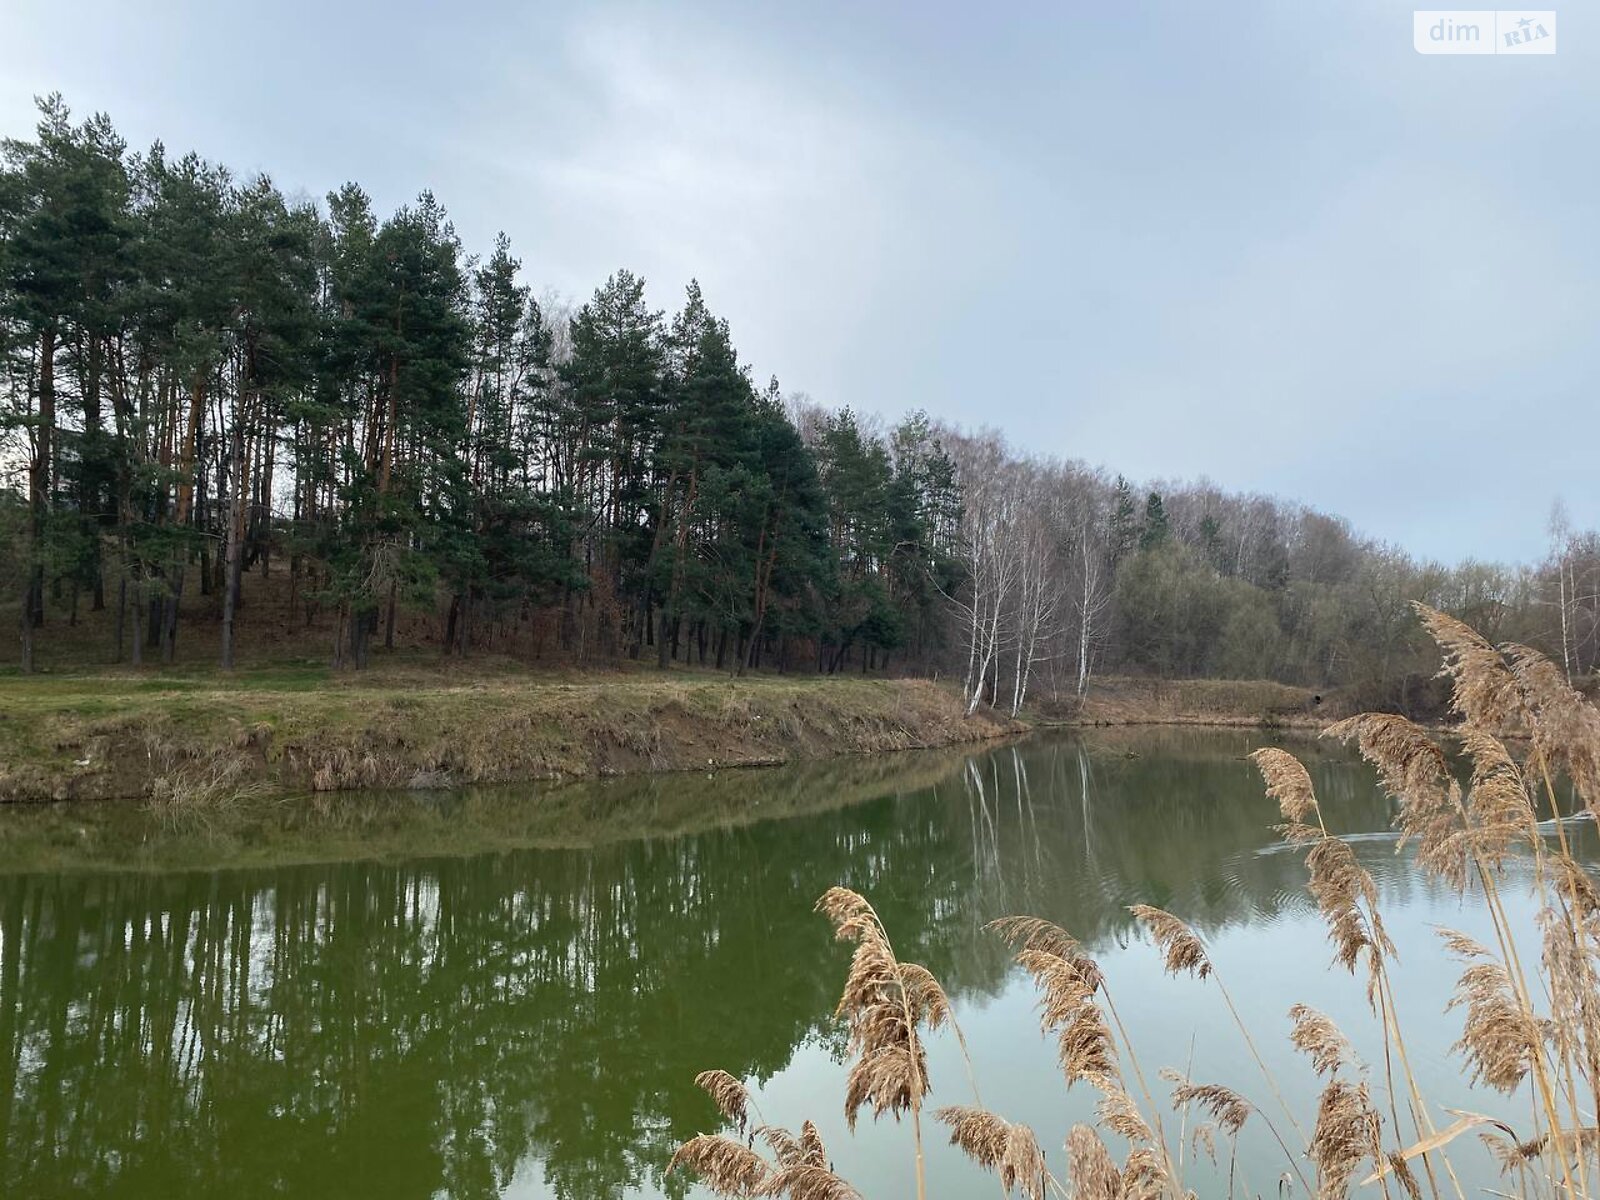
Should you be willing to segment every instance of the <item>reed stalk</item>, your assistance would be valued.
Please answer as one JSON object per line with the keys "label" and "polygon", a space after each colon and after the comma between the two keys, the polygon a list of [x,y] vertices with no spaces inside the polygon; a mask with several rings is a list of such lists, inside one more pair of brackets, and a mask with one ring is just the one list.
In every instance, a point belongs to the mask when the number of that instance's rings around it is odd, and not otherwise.
{"label": "reed stalk", "polygon": [[[1174,1157],[1144,1070],[1099,965],[1069,933],[1044,920],[1014,916],[993,924],[1040,990],[1042,1030],[1053,1037],[1068,1087],[1084,1081],[1099,1092],[1096,1127],[1078,1124],[1066,1135],[1066,1172],[1056,1175],[1034,1131],[982,1106],[968,1048],[943,988],[925,968],[898,960],[880,918],[866,899],[841,887],[817,902],[841,939],[855,944],[838,1013],[849,1027],[853,1058],[846,1089],[846,1119],[852,1130],[860,1108],[911,1118],[915,1195],[925,1200],[928,1186],[920,1115],[930,1091],[923,1037],[950,1025],[958,1041],[976,1103],[934,1111],[958,1149],[995,1176],[1004,1195],[1031,1200],[1180,1200],[1185,1149],[1191,1137],[1216,1161],[1216,1133],[1229,1138],[1228,1196],[1235,1194],[1239,1130],[1257,1113],[1308,1193],[1334,1200],[1347,1196],[1361,1162],[1374,1164],[1367,1182],[1420,1200],[1424,1186],[1409,1165],[1419,1159],[1428,1191],[1439,1197],[1435,1160],[1460,1200],[1466,1195],[1446,1147],[1468,1129],[1493,1125],[1484,1137],[1508,1174],[1516,1171],[1521,1192],[1593,1200],[1589,1159],[1600,1146],[1600,1129],[1581,1111],[1579,1087],[1600,1107],[1600,889],[1573,857],[1555,786],[1558,772],[1569,776],[1588,810],[1600,817],[1600,715],[1572,691],[1547,660],[1522,646],[1494,646],[1456,619],[1420,606],[1418,612],[1443,652],[1473,777],[1465,795],[1432,737],[1404,718],[1370,713],[1336,724],[1327,734],[1353,742],[1400,806],[1396,822],[1420,869],[1465,894],[1481,894],[1495,949],[1444,930],[1446,947],[1464,964],[1451,1008],[1465,1012],[1459,1051],[1470,1079],[1510,1094],[1528,1082],[1532,1109],[1529,1135],[1468,1112],[1440,1131],[1418,1083],[1398,1014],[1393,946],[1383,926],[1376,886],[1347,843],[1330,833],[1308,772],[1292,755],[1272,747],[1251,755],[1282,815],[1281,836],[1305,850],[1309,891],[1327,925],[1336,963],[1367,976],[1367,997],[1381,1034],[1390,1118],[1398,1138],[1402,1089],[1416,1141],[1386,1152],[1381,1117],[1351,1046],[1327,1018],[1303,1005],[1294,1005],[1292,1040],[1326,1081],[1308,1137],[1196,931],[1173,913],[1140,904],[1130,910],[1158,947],[1167,973],[1212,980],[1276,1104],[1317,1168],[1315,1189],[1276,1124],[1247,1098],[1224,1087],[1165,1073],[1182,1116],[1179,1152]],[[682,1144],[671,1165],[692,1167],[718,1195],[806,1200],[860,1200],[850,1185],[831,1172],[816,1127],[807,1121],[799,1138],[766,1123],[744,1083],[723,1072],[705,1072],[695,1080],[748,1142],[706,1133]],[[1530,854],[1544,950],[1537,963],[1523,954],[1501,885],[1507,859]],[[1540,829],[1532,777],[1542,786],[1561,850],[1554,858]],[[1520,767],[1501,739],[1506,728],[1525,730],[1532,746]],[[1119,1165],[1100,1134],[1125,1137],[1129,1149]],[[1191,1106],[1209,1118],[1190,1134]],[[1536,1005],[1535,984],[1542,983],[1548,1014]],[[1122,1083],[1125,1060],[1138,1098]],[[773,1157],[755,1151],[759,1136]]]}

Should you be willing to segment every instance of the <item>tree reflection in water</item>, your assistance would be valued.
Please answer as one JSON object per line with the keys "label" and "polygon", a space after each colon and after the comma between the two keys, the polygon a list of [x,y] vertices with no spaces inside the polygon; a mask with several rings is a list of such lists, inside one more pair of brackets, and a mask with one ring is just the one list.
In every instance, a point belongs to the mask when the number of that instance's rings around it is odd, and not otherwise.
{"label": "tree reflection in water", "polygon": [[[0,875],[0,1193],[12,1196],[493,1196],[531,1169],[560,1197],[607,1197],[657,1185],[673,1147],[714,1120],[692,1077],[708,1065],[763,1080],[783,1068],[804,1041],[830,1038],[841,962],[810,901],[835,882],[871,896],[905,957],[927,963],[959,1003],[996,994],[1009,978],[1004,950],[982,924],[1012,911],[1048,916],[1096,945],[1130,935],[1126,905],[1140,900],[1174,910],[1208,933],[1270,919],[1302,900],[1303,868],[1293,855],[1269,853],[1275,814],[1243,756],[1259,735],[1144,735],[1133,742],[1048,737],[972,755],[902,755],[849,784],[868,799],[839,808],[829,798],[850,794],[834,766],[739,775],[733,785],[743,805],[782,795],[778,819],[739,824],[728,806],[717,826],[579,849],[522,849],[429,857],[445,816],[413,801],[384,800],[387,860],[181,870],[60,869]],[[697,794],[729,785],[687,776],[590,790],[567,815],[603,813],[608,830],[694,809]],[[1389,815],[1368,774],[1342,754],[1309,748],[1319,793],[1345,829],[1383,830]],[[530,799],[504,795],[461,799],[489,839],[498,820],[526,838]],[[1383,854],[1370,862],[1390,895],[1419,887],[1402,860]],[[281,818],[316,840],[316,821],[293,812]]]}

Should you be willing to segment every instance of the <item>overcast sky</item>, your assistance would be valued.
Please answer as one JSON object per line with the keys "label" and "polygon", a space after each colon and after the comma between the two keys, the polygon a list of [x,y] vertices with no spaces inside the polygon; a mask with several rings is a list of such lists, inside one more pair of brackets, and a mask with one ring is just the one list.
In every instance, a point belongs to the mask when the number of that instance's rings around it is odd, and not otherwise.
{"label": "overcast sky", "polygon": [[914,406],[965,426],[994,425],[1025,450],[1102,463],[1135,479],[1205,476],[1227,489],[1268,491],[1345,515],[1362,531],[1430,557],[1528,559],[1542,552],[1550,502],[1562,494],[1577,525],[1600,523],[1596,441],[1600,28],[1593,4],[1561,10],[1556,56],[1418,56],[1411,45],[1411,7],[1375,0],[1070,4],[681,3],[659,6],[414,1],[144,4],[118,0],[6,0],[0,7],[0,133],[29,132],[33,95],[59,89],[78,113],[107,110],[136,149],[157,137],[315,197],[352,178],[388,210],[430,187],[475,251],[506,230],[532,284],[581,299],[619,265],[645,275],[656,307],[674,309],[694,275],[757,373],[821,401],[895,416]]}

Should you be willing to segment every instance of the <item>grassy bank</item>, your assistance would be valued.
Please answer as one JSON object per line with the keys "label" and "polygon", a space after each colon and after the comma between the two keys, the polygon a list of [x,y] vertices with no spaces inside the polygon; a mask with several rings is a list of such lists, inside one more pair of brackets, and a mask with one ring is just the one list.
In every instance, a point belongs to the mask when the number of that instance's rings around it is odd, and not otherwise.
{"label": "grassy bank", "polygon": [[1092,682],[1083,706],[1054,722],[1077,726],[1122,725],[1200,725],[1241,727],[1319,728],[1344,715],[1338,697],[1275,682],[1195,679],[1171,680],[1107,677]]}
{"label": "grassy bank", "polygon": [[956,695],[928,681],[796,678],[728,679],[724,676],[620,672],[569,678],[493,673],[442,678],[435,661],[349,676],[314,667],[276,667],[224,678],[202,673],[153,676],[110,674],[0,679],[0,801],[144,798],[170,803],[244,787],[273,792],[432,787],[769,764],[838,754],[956,744],[1000,736],[1016,726],[991,717],[964,718]]}

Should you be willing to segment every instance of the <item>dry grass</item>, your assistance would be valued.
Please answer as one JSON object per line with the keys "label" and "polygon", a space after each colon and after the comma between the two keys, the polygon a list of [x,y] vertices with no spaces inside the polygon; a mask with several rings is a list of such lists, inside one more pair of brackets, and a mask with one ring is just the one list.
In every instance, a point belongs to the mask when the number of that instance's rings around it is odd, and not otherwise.
{"label": "dry grass", "polygon": [[1093,680],[1086,700],[1066,724],[1091,726],[1186,725],[1249,728],[1322,728],[1334,703],[1328,696],[1318,703],[1318,694],[1311,689],[1264,681],[1196,679],[1174,680],[1104,677]]}
{"label": "dry grass", "polygon": [[[1592,812],[1600,801],[1600,719],[1547,662],[1522,646],[1493,647],[1461,622],[1424,608],[1420,614],[1442,649],[1473,775],[1464,792],[1451,774],[1444,750],[1425,731],[1397,716],[1366,714],[1338,723],[1327,734],[1354,741],[1399,807],[1396,823],[1422,870],[1482,907],[1495,931],[1491,946],[1445,930],[1444,948],[1461,962],[1457,990],[1446,1011],[1462,1021],[1456,1051],[1466,1079],[1509,1093],[1528,1087],[1534,1102],[1525,1129],[1467,1112],[1441,1127],[1411,1068],[1389,978],[1394,949],[1385,933],[1374,881],[1327,823],[1305,767],[1280,749],[1252,756],[1282,814],[1284,839],[1305,852],[1309,890],[1328,929],[1336,963],[1361,976],[1383,1044],[1384,1078],[1375,1084],[1334,1022],[1305,1004],[1293,1005],[1291,1040],[1323,1083],[1308,1134],[1294,1120],[1298,1149],[1273,1130],[1285,1159],[1280,1191],[1299,1175],[1302,1193],[1340,1200],[1358,1186],[1376,1186],[1385,1197],[1466,1196],[1448,1156],[1461,1134],[1478,1129],[1507,1172],[1500,1196],[1593,1199],[1600,1184],[1600,1134],[1593,1117],[1600,1104],[1600,888],[1572,857],[1559,821],[1555,849],[1538,828],[1539,793],[1557,816],[1554,776],[1566,773]],[[1041,1027],[1053,1038],[1068,1088],[1081,1083],[1099,1092],[1096,1126],[1076,1125],[1066,1134],[1064,1168],[1058,1180],[1032,1128],[1010,1122],[980,1102],[936,1111],[962,1152],[995,1175],[1004,1193],[1095,1200],[1183,1200],[1182,1155],[1167,1135],[1099,964],[1067,930],[1037,918],[1011,917],[992,924],[1039,989]],[[925,1194],[919,1116],[930,1085],[923,1038],[953,1022],[948,999],[930,974],[897,961],[882,923],[863,896],[835,887],[818,904],[841,938],[856,944],[838,1013],[849,1023],[854,1060],[846,1090],[848,1121],[864,1105],[914,1121],[917,1195]],[[777,1167],[703,1135],[687,1143],[673,1162],[694,1166],[713,1190],[725,1195],[845,1195],[844,1191],[797,1192],[780,1173],[799,1151],[774,1141]],[[1219,1135],[1233,1142],[1247,1121],[1267,1115],[1239,1091],[1165,1072],[1175,1108],[1201,1118],[1189,1139],[1215,1160]],[[1199,935],[1171,912],[1140,904],[1131,910],[1171,972],[1228,994]],[[1537,930],[1513,926],[1499,892],[1512,858],[1531,863],[1539,907]],[[745,1094],[739,1080],[705,1076],[724,1116],[742,1125]],[[1238,1029],[1280,1106],[1277,1085],[1240,1021]],[[1120,1163],[1106,1138],[1128,1143]],[[1236,1194],[1230,1151],[1227,1194]],[[1531,957],[1527,940],[1537,932],[1539,953]]]}
{"label": "dry grass", "polygon": [[221,748],[208,753],[186,758],[154,737],[147,739],[147,753],[156,770],[144,808],[166,829],[207,831],[237,807],[268,797],[272,790],[264,781],[251,777],[249,760],[235,748]]}
{"label": "dry grass", "polygon": [[0,801],[150,798],[161,768],[146,752],[147,739],[155,735],[181,758],[203,758],[247,740],[249,774],[283,792],[407,788],[415,780],[451,786],[769,765],[797,759],[967,743],[994,738],[1021,728],[987,715],[966,719],[959,695],[927,681],[756,677],[742,680],[673,673],[582,679],[495,676],[457,681],[423,680],[403,671],[373,671],[369,679],[275,672],[232,678],[115,674],[61,678],[0,678]]}

